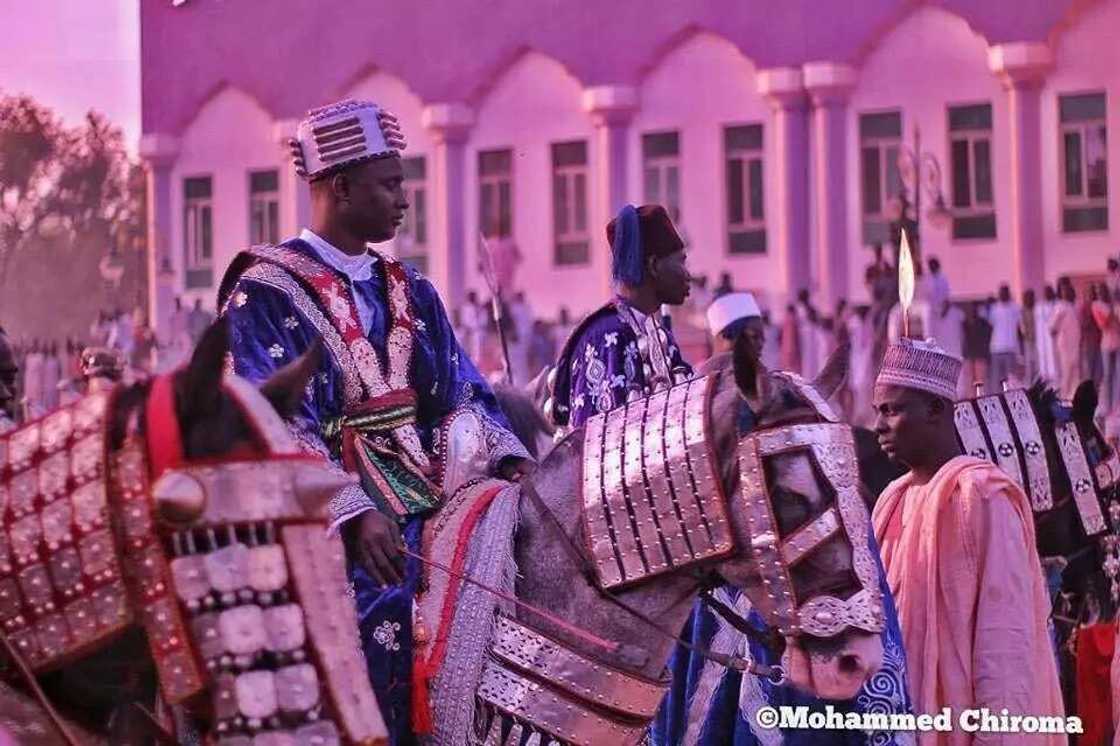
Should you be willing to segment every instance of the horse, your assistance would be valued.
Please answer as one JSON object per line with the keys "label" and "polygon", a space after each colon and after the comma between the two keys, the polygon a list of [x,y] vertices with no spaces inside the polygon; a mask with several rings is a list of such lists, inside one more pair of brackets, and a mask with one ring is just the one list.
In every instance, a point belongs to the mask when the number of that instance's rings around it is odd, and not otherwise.
{"label": "horse", "polygon": [[480,670],[436,674],[430,696],[437,714],[434,743],[461,743],[463,735],[439,730],[453,692],[463,691],[463,680],[475,676],[472,738],[491,744],[640,742],[666,690],[665,666],[695,600],[704,589],[727,582],[745,592],[770,625],[765,642],[777,649],[784,666],[766,669],[725,658],[719,662],[782,680],[824,698],[850,698],[881,665],[883,606],[873,560],[867,548],[868,514],[861,492],[850,428],[837,422],[825,404],[845,375],[846,356],[835,355],[815,382],[764,370],[744,343],[712,363],[705,375],[592,419],[562,439],[519,488],[520,519],[512,536],[516,604],[505,606],[482,636],[490,641]]}
{"label": "horse", "polygon": [[[0,632],[13,685],[0,692],[0,718],[12,735],[39,744],[180,742],[192,731],[221,744],[278,743],[385,743],[386,737],[359,648],[354,609],[346,594],[342,542],[326,535],[326,502],[352,480],[320,459],[301,454],[281,419],[296,408],[321,353],[314,349],[257,388],[223,372],[229,341],[222,320],[207,330],[188,364],[173,374],[91,395],[0,437],[0,482],[4,528],[0,533]],[[177,712],[178,735],[169,733],[169,719],[152,713]]]}
{"label": "horse", "polygon": [[494,389],[495,396],[510,425],[511,430],[523,444],[534,459],[542,459],[551,448],[556,429],[546,419],[532,397],[534,383],[531,382],[526,392],[510,384],[495,384]]}

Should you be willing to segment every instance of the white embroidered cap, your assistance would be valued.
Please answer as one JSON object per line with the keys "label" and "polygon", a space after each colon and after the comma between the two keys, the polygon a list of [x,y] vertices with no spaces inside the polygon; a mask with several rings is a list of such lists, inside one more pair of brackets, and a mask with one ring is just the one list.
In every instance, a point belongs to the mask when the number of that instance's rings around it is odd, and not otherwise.
{"label": "white embroidered cap", "polygon": [[952,401],[956,399],[962,361],[944,350],[931,338],[923,340],[904,338],[888,346],[876,383],[880,385],[891,385],[924,391]]}
{"label": "white embroidered cap", "polygon": [[711,303],[706,312],[707,321],[710,332],[714,335],[718,335],[734,322],[751,317],[761,317],[761,311],[753,295],[746,292],[733,292],[721,296]]}
{"label": "white embroidered cap", "polygon": [[311,110],[297,128],[296,137],[288,141],[297,173],[308,180],[314,180],[364,161],[397,155],[407,146],[396,117],[369,101],[348,99],[331,105]]}

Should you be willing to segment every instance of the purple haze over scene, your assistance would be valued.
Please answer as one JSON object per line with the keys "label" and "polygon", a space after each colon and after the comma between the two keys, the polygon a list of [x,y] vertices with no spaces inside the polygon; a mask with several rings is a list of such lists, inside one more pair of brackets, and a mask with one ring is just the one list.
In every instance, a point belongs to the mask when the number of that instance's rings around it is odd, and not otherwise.
{"label": "purple haze over scene", "polygon": [[98,111],[123,129],[127,148],[135,153],[139,136],[140,113],[139,2],[135,0],[33,0],[0,0],[0,15],[4,20],[4,43],[0,45],[0,91],[11,94],[27,94],[59,113],[69,125],[78,122],[91,109]]}

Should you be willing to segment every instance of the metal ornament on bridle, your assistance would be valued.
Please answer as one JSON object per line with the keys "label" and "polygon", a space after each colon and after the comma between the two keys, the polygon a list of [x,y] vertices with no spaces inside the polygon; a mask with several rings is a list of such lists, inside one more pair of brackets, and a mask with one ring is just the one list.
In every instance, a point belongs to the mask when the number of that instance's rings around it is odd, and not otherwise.
{"label": "metal ornament on bridle", "polygon": [[[866,510],[860,492],[858,468],[850,427],[841,423],[821,396],[805,397],[825,422],[786,426],[744,435],[739,441],[740,495],[722,495],[708,429],[711,378],[699,378],[590,419],[586,426],[583,484],[583,520],[599,584],[606,589],[618,588],[661,574],[731,555],[734,550],[729,514],[730,498],[743,501],[752,539],[749,551],[762,572],[764,585],[773,603],[759,611],[784,634],[805,633],[828,637],[851,625],[875,634],[883,630],[884,618],[876,568],[868,543]],[[836,497],[836,503],[790,536],[779,536],[771,495],[762,466],[766,458],[797,450],[806,451]],[[801,603],[795,596],[790,569],[839,532],[846,534],[852,544],[853,564],[862,589],[849,599],[820,597]],[[800,379],[786,378],[803,395],[811,386]]]}

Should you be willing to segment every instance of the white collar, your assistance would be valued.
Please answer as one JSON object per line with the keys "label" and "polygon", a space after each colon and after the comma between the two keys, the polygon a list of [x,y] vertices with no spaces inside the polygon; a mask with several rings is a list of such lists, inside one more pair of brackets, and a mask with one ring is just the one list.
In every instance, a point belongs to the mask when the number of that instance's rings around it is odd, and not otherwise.
{"label": "white collar", "polygon": [[309,229],[302,229],[299,238],[310,245],[315,251],[322,261],[346,276],[352,281],[366,281],[371,279],[373,266],[377,260],[377,256],[370,251],[356,256],[345,253]]}

